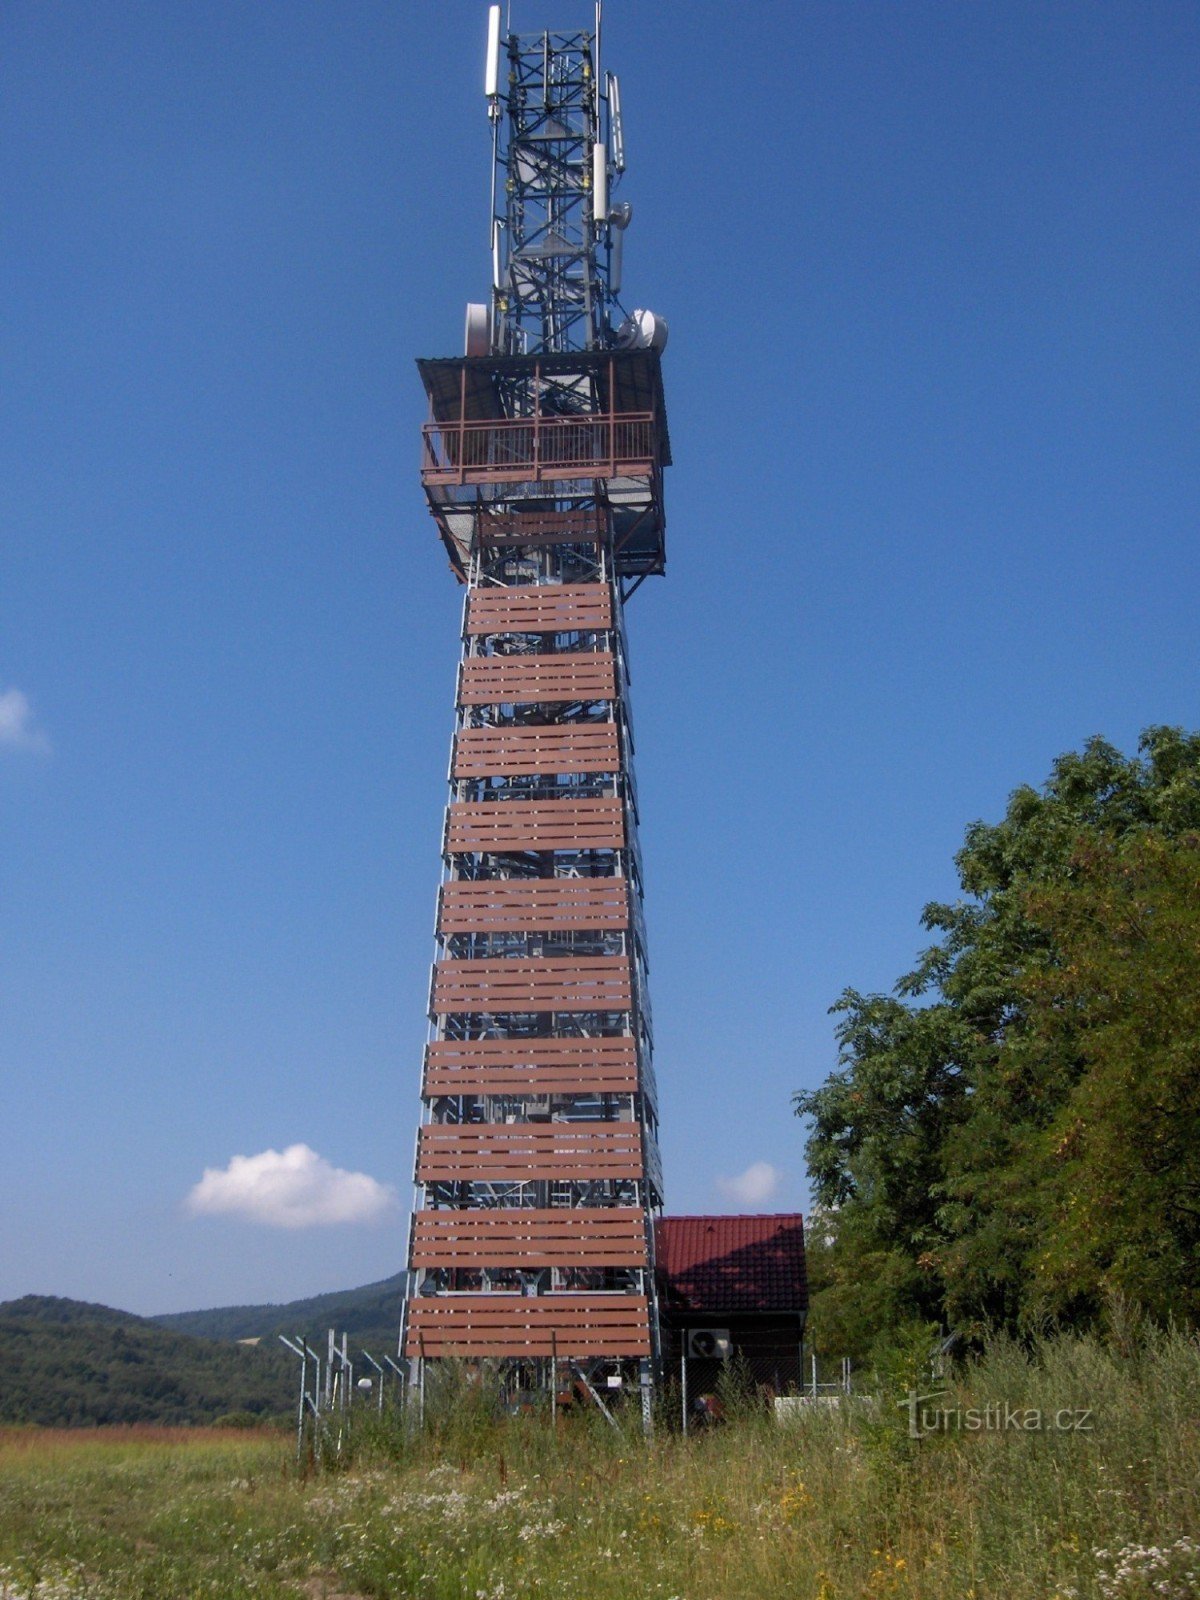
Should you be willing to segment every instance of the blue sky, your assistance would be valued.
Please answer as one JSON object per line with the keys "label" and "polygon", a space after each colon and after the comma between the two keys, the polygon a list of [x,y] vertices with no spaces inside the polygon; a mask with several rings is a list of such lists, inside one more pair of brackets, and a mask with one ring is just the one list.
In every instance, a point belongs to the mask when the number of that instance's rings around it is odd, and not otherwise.
{"label": "blue sky", "polygon": [[[0,889],[0,1297],[54,1292],[150,1312],[307,1294],[384,1277],[402,1265],[460,605],[417,484],[418,356],[459,352],[464,302],[486,292],[488,145],[481,81],[485,5],[467,0],[9,2],[3,15],[0,469],[0,807],[6,839]],[[1183,2],[849,0],[743,5],[609,2],[604,54],[621,76],[629,152],[626,297],[668,317],[668,576],[641,589],[629,614],[668,1209],[741,1209],[726,1181],[763,1162],[777,1174],[763,1209],[804,1205],[803,1133],[788,1100],[835,1065],[830,1005],[843,987],[888,988],[921,944],[921,904],[954,893],[952,856],[970,819],[999,815],[1008,792],[1096,731],[1129,749],[1150,722],[1196,725],[1198,12]],[[318,1225],[302,1207],[285,1227],[184,1204],[206,1170],[294,1146],[314,1193],[346,1194],[333,1168],[374,1180],[352,1222]],[[517,28],[587,23],[584,0],[514,0]]]}

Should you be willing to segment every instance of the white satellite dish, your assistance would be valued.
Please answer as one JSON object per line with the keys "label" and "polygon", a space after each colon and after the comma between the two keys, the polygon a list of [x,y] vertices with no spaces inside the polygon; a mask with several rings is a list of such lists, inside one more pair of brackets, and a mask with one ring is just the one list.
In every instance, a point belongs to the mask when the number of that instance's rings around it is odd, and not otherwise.
{"label": "white satellite dish", "polygon": [[618,328],[615,336],[617,347],[623,349],[650,349],[660,352],[666,347],[668,336],[668,327],[664,317],[645,309],[635,309]]}

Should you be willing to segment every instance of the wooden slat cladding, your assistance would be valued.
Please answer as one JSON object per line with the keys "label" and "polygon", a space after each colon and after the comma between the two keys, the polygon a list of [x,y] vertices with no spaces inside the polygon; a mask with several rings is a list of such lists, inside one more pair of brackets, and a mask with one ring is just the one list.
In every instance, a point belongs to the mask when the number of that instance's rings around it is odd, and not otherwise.
{"label": "wooden slat cladding", "polygon": [[507,1267],[535,1269],[572,1265],[591,1267],[644,1267],[647,1263],[646,1219],[641,1209],[592,1207],[569,1211],[552,1209],[488,1210],[428,1210],[415,1213],[410,1262],[411,1268]]}
{"label": "wooden slat cladding", "polygon": [[571,799],[451,803],[447,810],[446,849],[452,854],[527,850],[556,851],[622,848],[626,842],[621,800],[614,797],[581,800]]}
{"label": "wooden slat cladding", "polygon": [[456,779],[534,775],[587,775],[617,772],[620,764],[618,732],[614,722],[525,727],[478,727],[461,730],[456,737],[453,774]]}
{"label": "wooden slat cladding", "polygon": [[579,545],[594,545],[603,539],[605,531],[605,517],[603,511],[596,509],[564,511],[498,511],[481,508],[476,518],[476,539],[481,546],[539,545],[569,543]]}
{"label": "wooden slat cladding", "polygon": [[483,587],[473,590],[468,601],[466,633],[471,636],[505,633],[565,633],[575,631],[608,630],[612,625],[611,593],[606,582],[584,584],[531,585],[516,587]]}
{"label": "wooden slat cladding", "polygon": [[407,1358],[448,1356],[509,1358],[530,1357],[642,1357],[650,1355],[649,1308],[645,1296],[610,1294],[537,1296],[482,1294],[414,1297],[407,1303],[405,1353]]}
{"label": "wooden slat cladding", "polygon": [[628,929],[629,923],[628,884],[624,878],[571,879],[450,881],[442,885],[439,901],[438,932],[442,934],[535,930],[549,932]]}
{"label": "wooden slat cladding", "polygon": [[427,1124],[419,1132],[416,1178],[419,1183],[466,1181],[504,1182],[639,1179],[644,1175],[640,1128],[634,1122],[580,1123],[470,1124]]}
{"label": "wooden slat cladding", "polygon": [[500,704],[540,704],[611,700],[615,694],[615,657],[608,651],[572,651],[523,656],[491,656],[467,658],[461,665],[458,704],[464,707]]}
{"label": "wooden slat cladding", "polygon": [[449,959],[435,963],[431,1007],[435,1014],[534,1012],[542,1011],[619,1012],[628,1010],[632,1002],[630,963],[626,956],[573,957],[549,956],[532,959],[469,960]]}
{"label": "wooden slat cladding", "polygon": [[630,1037],[595,1037],[589,1038],[446,1040],[432,1041],[426,1049],[423,1093],[428,1097],[485,1094],[525,1094],[634,1093],[638,1086],[636,1045]]}

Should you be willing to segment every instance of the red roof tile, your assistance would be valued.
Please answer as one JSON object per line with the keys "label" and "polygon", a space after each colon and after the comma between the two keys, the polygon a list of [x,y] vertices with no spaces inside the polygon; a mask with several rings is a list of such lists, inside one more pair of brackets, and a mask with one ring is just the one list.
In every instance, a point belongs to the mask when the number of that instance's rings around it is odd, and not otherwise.
{"label": "red roof tile", "polygon": [[727,1311],[802,1311],[808,1306],[802,1216],[798,1214],[666,1217],[658,1219],[655,1226],[656,1262],[664,1284],[665,1304],[714,1314]]}

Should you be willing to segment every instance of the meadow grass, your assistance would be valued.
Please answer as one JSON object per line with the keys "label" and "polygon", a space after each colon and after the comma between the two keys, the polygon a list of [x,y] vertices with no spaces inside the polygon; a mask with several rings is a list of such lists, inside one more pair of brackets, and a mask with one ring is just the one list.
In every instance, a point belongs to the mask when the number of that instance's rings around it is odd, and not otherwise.
{"label": "meadow grass", "polygon": [[[890,1596],[924,1600],[1127,1600],[1200,1595],[1200,1342],[1179,1334],[1154,1336],[1122,1355],[1089,1338],[1051,1339],[1032,1351],[1002,1342],[954,1377],[935,1405],[951,1415],[940,1431],[914,1441],[895,1393],[807,1411],[788,1427],[744,1404],[725,1426],[684,1438],[662,1426],[646,1444],[631,1413],[615,1432],[594,1412],[551,1424],[548,1416],[497,1416],[484,1393],[449,1376],[449,1393],[429,1397],[425,1426],[364,1411],[340,1464],[299,1471],[286,1435],[225,1430],[0,1431],[0,1597],[4,1600],[188,1600],[193,1597],[335,1600],[412,1596],[424,1600],[744,1600],[877,1600]],[[970,1407],[1002,1423],[1006,1404],[1026,1421],[1035,1407],[1051,1427],[967,1426]],[[1087,1412],[1089,1426],[1056,1429],[1053,1418]]]}

